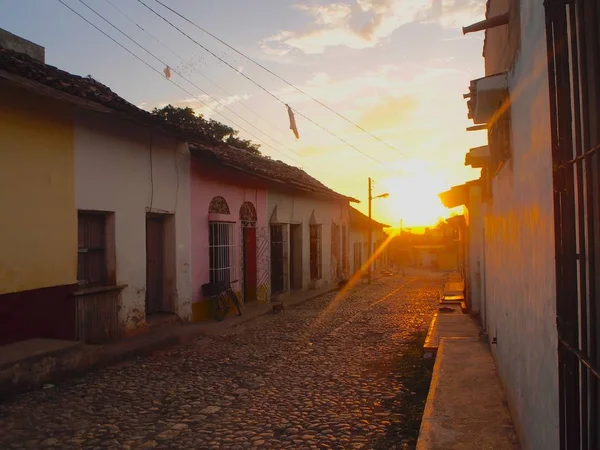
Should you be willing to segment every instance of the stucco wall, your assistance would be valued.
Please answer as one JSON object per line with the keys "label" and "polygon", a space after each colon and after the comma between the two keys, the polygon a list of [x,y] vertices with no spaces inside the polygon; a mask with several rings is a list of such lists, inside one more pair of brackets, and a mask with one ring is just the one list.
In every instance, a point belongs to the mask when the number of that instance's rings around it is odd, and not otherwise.
{"label": "stucco wall", "polygon": [[0,294],[76,283],[77,259],[77,218],[74,203],[73,149],[73,133],[69,110],[63,105],[0,83],[0,188],[0,290]]}
{"label": "stucco wall", "polygon": [[[355,249],[354,247],[356,243],[361,243],[361,265],[366,263],[369,255],[365,252],[368,248],[369,238],[369,233],[367,229],[359,228],[351,225],[349,256],[349,266],[351,276],[355,273],[354,261],[355,253]],[[379,271],[384,268],[387,263],[387,251],[385,250],[380,253],[376,259],[376,263],[373,268],[374,271]],[[373,244],[377,244],[377,241],[385,240],[388,236],[380,230],[374,230],[372,233],[372,240]]]}
{"label": "stucco wall", "polygon": [[[332,269],[331,246],[331,235],[333,222],[341,226],[346,223],[349,236],[348,217],[348,203],[340,200],[328,200],[311,197],[301,194],[295,195],[272,190],[268,190],[267,195],[267,219],[269,223],[274,222],[282,224],[302,224],[302,289],[314,288],[337,282]],[[310,282],[310,222],[313,212],[317,224],[322,224],[322,279],[316,282]],[[340,236],[340,256],[342,254]]]}
{"label": "stucco wall", "polygon": [[262,302],[268,301],[269,265],[269,231],[266,213],[266,191],[245,182],[241,182],[239,173],[208,166],[204,166],[202,162],[192,158],[191,165],[191,199],[192,203],[191,218],[192,243],[194,320],[201,320],[207,318],[209,313],[208,306],[203,300],[201,294],[201,285],[209,282],[209,206],[212,199],[217,196],[223,197],[227,202],[230,212],[230,221],[235,222],[234,231],[235,244],[234,249],[234,269],[233,278],[239,281],[232,286],[239,293],[243,292],[242,256],[242,225],[240,219],[240,208],[244,202],[252,202],[257,214],[256,232],[257,236],[257,301]]}
{"label": "stucco wall", "polygon": [[468,187],[469,203],[468,209],[465,213],[465,217],[468,225],[468,255],[469,259],[468,268],[469,272],[468,276],[467,293],[471,306],[472,312],[479,314],[482,310],[483,292],[482,275],[483,269],[484,219],[482,211],[481,187],[474,185]]}
{"label": "stucco wall", "polygon": [[[75,178],[76,190],[75,203],[78,210],[114,211],[117,284],[127,284],[121,295],[120,322],[127,332],[145,325],[146,263],[146,212],[169,214],[164,243],[173,247],[175,267],[165,267],[165,271],[171,271],[174,278],[167,293],[169,303],[177,314],[185,320],[191,319],[191,258],[189,152],[185,143],[162,137],[151,130],[139,127],[132,123],[113,119],[102,115],[80,112],[75,129]],[[173,254],[166,256],[165,264],[173,263]]]}
{"label": "stucco wall", "polygon": [[[485,264],[487,320],[490,339],[498,338],[492,349],[522,446],[526,449],[557,449],[559,435],[555,290],[551,151],[544,12],[543,1],[521,0],[521,51],[514,70],[509,76],[510,89],[512,98],[512,131],[511,136],[513,156],[493,181],[493,197],[486,206],[485,229]],[[488,46],[503,44],[488,42]]]}

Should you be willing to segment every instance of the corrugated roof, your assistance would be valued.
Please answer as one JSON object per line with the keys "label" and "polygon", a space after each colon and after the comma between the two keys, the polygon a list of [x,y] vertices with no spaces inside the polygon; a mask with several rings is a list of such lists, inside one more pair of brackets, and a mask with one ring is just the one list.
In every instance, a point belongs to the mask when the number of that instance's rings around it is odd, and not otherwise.
{"label": "corrugated roof", "polygon": [[[356,202],[360,201],[337,193],[299,168],[236,148],[221,143],[195,130],[190,130],[168,122],[130,103],[115,93],[108,87],[90,77],[81,77],[36,60],[26,55],[0,47],[0,77],[20,84],[27,88],[40,91],[39,87],[48,88],[63,93],[62,99],[72,101],[84,107],[107,112],[115,112],[139,123],[153,127],[192,143],[190,147],[194,156],[209,157],[227,166],[279,183],[284,183],[290,188]],[[41,93],[49,94],[48,89]]]}

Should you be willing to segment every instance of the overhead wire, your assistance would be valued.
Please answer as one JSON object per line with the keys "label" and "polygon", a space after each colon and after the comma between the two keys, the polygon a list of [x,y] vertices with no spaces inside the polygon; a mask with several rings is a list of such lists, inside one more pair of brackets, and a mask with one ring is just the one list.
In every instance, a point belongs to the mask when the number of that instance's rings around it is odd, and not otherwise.
{"label": "overhead wire", "polygon": [[[160,45],[173,55],[178,58],[186,65],[226,95],[230,97],[236,97],[229,92],[201,71],[191,64],[187,63],[185,58],[178,53],[169,46],[164,43],[154,35],[148,31],[112,2],[112,0],[104,0],[110,5],[131,23],[133,24]],[[244,99],[240,98],[238,102],[240,106],[241,106],[270,126],[282,136],[287,137],[279,128],[278,126],[263,116],[257,111],[245,104]]]}
{"label": "overhead wire", "polygon": [[288,81],[270,69],[226,42],[214,34],[194,22],[167,5],[160,0],[154,0],[159,4],[203,32],[227,47],[239,55],[246,59],[294,89],[315,102],[325,108],[345,121],[385,145],[389,148],[405,156],[404,152],[390,144],[361,126],[342,114],[336,111],[323,102],[312,96],[292,83]]}
{"label": "overhead wire", "polygon": [[[171,69],[178,75],[208,97],[239,118],[271,139],[279,145],[286,148],[295,155],[297,154],[288,147],[268,135],[254,125],[249,122],[238,114],[231,110],[228,106],[223,104],[218,100],[206,92],[193,82],[174,69]],[[169,66],[168,64],[156,56],[120,29],[82,0],[78,1],[120,33],[159,62],[165,66]],[[244,128],[240,126],[204,101],[187,90],[184,91],[217,114],[223,117],[235,126],[245,132],[253,138],[280,153],[281,152],[264,140],[259,138]],[[288,157],[299,164],[303,164],[294,158]],[[62,0],[58,0],[63,4],[65,4]],[[173,80],[167,78],[169,82]],[[83,17],[79,13],[78,16]],[[70,9],[75,12],[71,7]],[[155,70],[160,74],[155,68]]]}
{"label": "overhead wire", "polygon": [[[182,30],[151,7],[146,4],[143,0],[136,0],[141,4],[171,26],[197,45],[227,66],[258,87],[283,105],[287,106],[287,103],[282,100],[266,88],[245,74],[240,70],[232,65],[224,59],[200,43],[183,30]],[[383,162],[364,152],[343,138],[301,112],[294,108],[291,108],[295,113],[307,120],[319,128],[328,133],[364,156],[378,163],[383,164]]]}

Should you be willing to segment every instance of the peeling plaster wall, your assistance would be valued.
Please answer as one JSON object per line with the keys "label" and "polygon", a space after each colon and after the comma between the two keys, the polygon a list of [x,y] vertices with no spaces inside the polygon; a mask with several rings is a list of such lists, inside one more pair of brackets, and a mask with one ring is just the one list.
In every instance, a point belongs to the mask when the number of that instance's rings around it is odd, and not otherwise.
{"label": "peeling plaster wall", "polygon": [[170,273],[176,279],[170,280],[171,292],[167,292],[165,302],[169,302],[177,314],[186,321],[191,319],[192,286],[191,281],[190,192],[189,163],[189,152],[185,143],[160,136],[150,130],[131,123],[96,114],[80,112],[75,127],[75,203],[78,210],[114,211],[117,284],[127,284],[121,293],[119,320],[126,333],[145,326],[146,262],[146,215],[148,211],[174,215],[166,220],[166,240],[172,242],[165,255],[166,274]]}
{"label": "peeling plaster wall", "polygon": [[[332,275],[332,265],[331,243],[332,222],[340,226],[340,255],[342,254],[341,227],[345,223],[350,236],[348,224],[348,204],[342,200],[330,200],[314,198],[301,194],[294,195],[273,190],[269,190],[267,194],[267,219],[270,223],[276,215],[276,223],[283,224],[302,224],[302,289],[317,288],[328,284],[332,285],[338,281]],[[322,224],[322,279],[315,282],[310,281],[310,232],[309,225],[313,211],[317,224]],[[287,285],[289,288],[291,281],[291,276],[288,272],[288,280]],[[289,238],[287,253],[289,259]],[[290,236],[288,225],[288,237]]]}
{"label": "peeling plaster wall", "polygon": [[[523,449],[558,449],[559,427],[558,404],[557,343],[555,299],[555,279],[551,143],[544,15],[543,1],[521,0],[520,5],[521,27],[521,50],[513,71],[508,75],[512,100],[512,126],[511,137],[513,156],[505,165],[493,181],[493,197],[485,206],[485,243],[486,315],[490,340],[495,337],[498,343],[491,346]],[[495,46],[501,47],[505,43],[489,41],[488,52]]]}
{"label": "peeling plaster wall", "polygon": [[240,219],[240,208],[244,202],[251,202],[256,210],[257,218],[256,228],[257,242],[257,300],[262,303],[268,301],[269,265],[269,231],[266,212],[266,191],[245,182],[240,182],[238,172],[210,166],[204,166],[202,162],[192,157],[191,164],[192,233],[194,320],[200,320],[207,319],[210,314],[208,302],[204,301],[201,294],[201,285],[210,282],[209,265],[209,223],[208,218],[210,201],[215,197],[219,196],[224,198],[229,208],[231,222],[234,222],[234,263],[232,280],[238,279],[237,283],[232,286],[234,290],[241,294],[243,290],[242,256],[242,225]]}

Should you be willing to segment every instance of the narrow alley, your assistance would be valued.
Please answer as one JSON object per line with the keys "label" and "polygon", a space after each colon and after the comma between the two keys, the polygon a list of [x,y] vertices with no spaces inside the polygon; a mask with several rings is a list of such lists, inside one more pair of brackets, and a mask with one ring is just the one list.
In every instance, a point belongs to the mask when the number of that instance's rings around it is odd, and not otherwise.
{"label": "narrow alley", "polygon": [[[286,310],[283,314],[264,316],[245,324],[199,340],[193,344],[181,346],[113,366],[51,388],[22,395],[0,406],[0,448],[181,448],[245,448],[254,447],[289,448],[414,448],[420,423],[411,417],[414,405],[423,405],[427,392],[427,362],[422,359],[421,346],[444,280],[444,275],[432,273],[379,279],[371,286],[361,285],[352,289],[347,297],[335,305],[335,292]],[[406,374],[412,371],[413,380],[406,380]]]}

